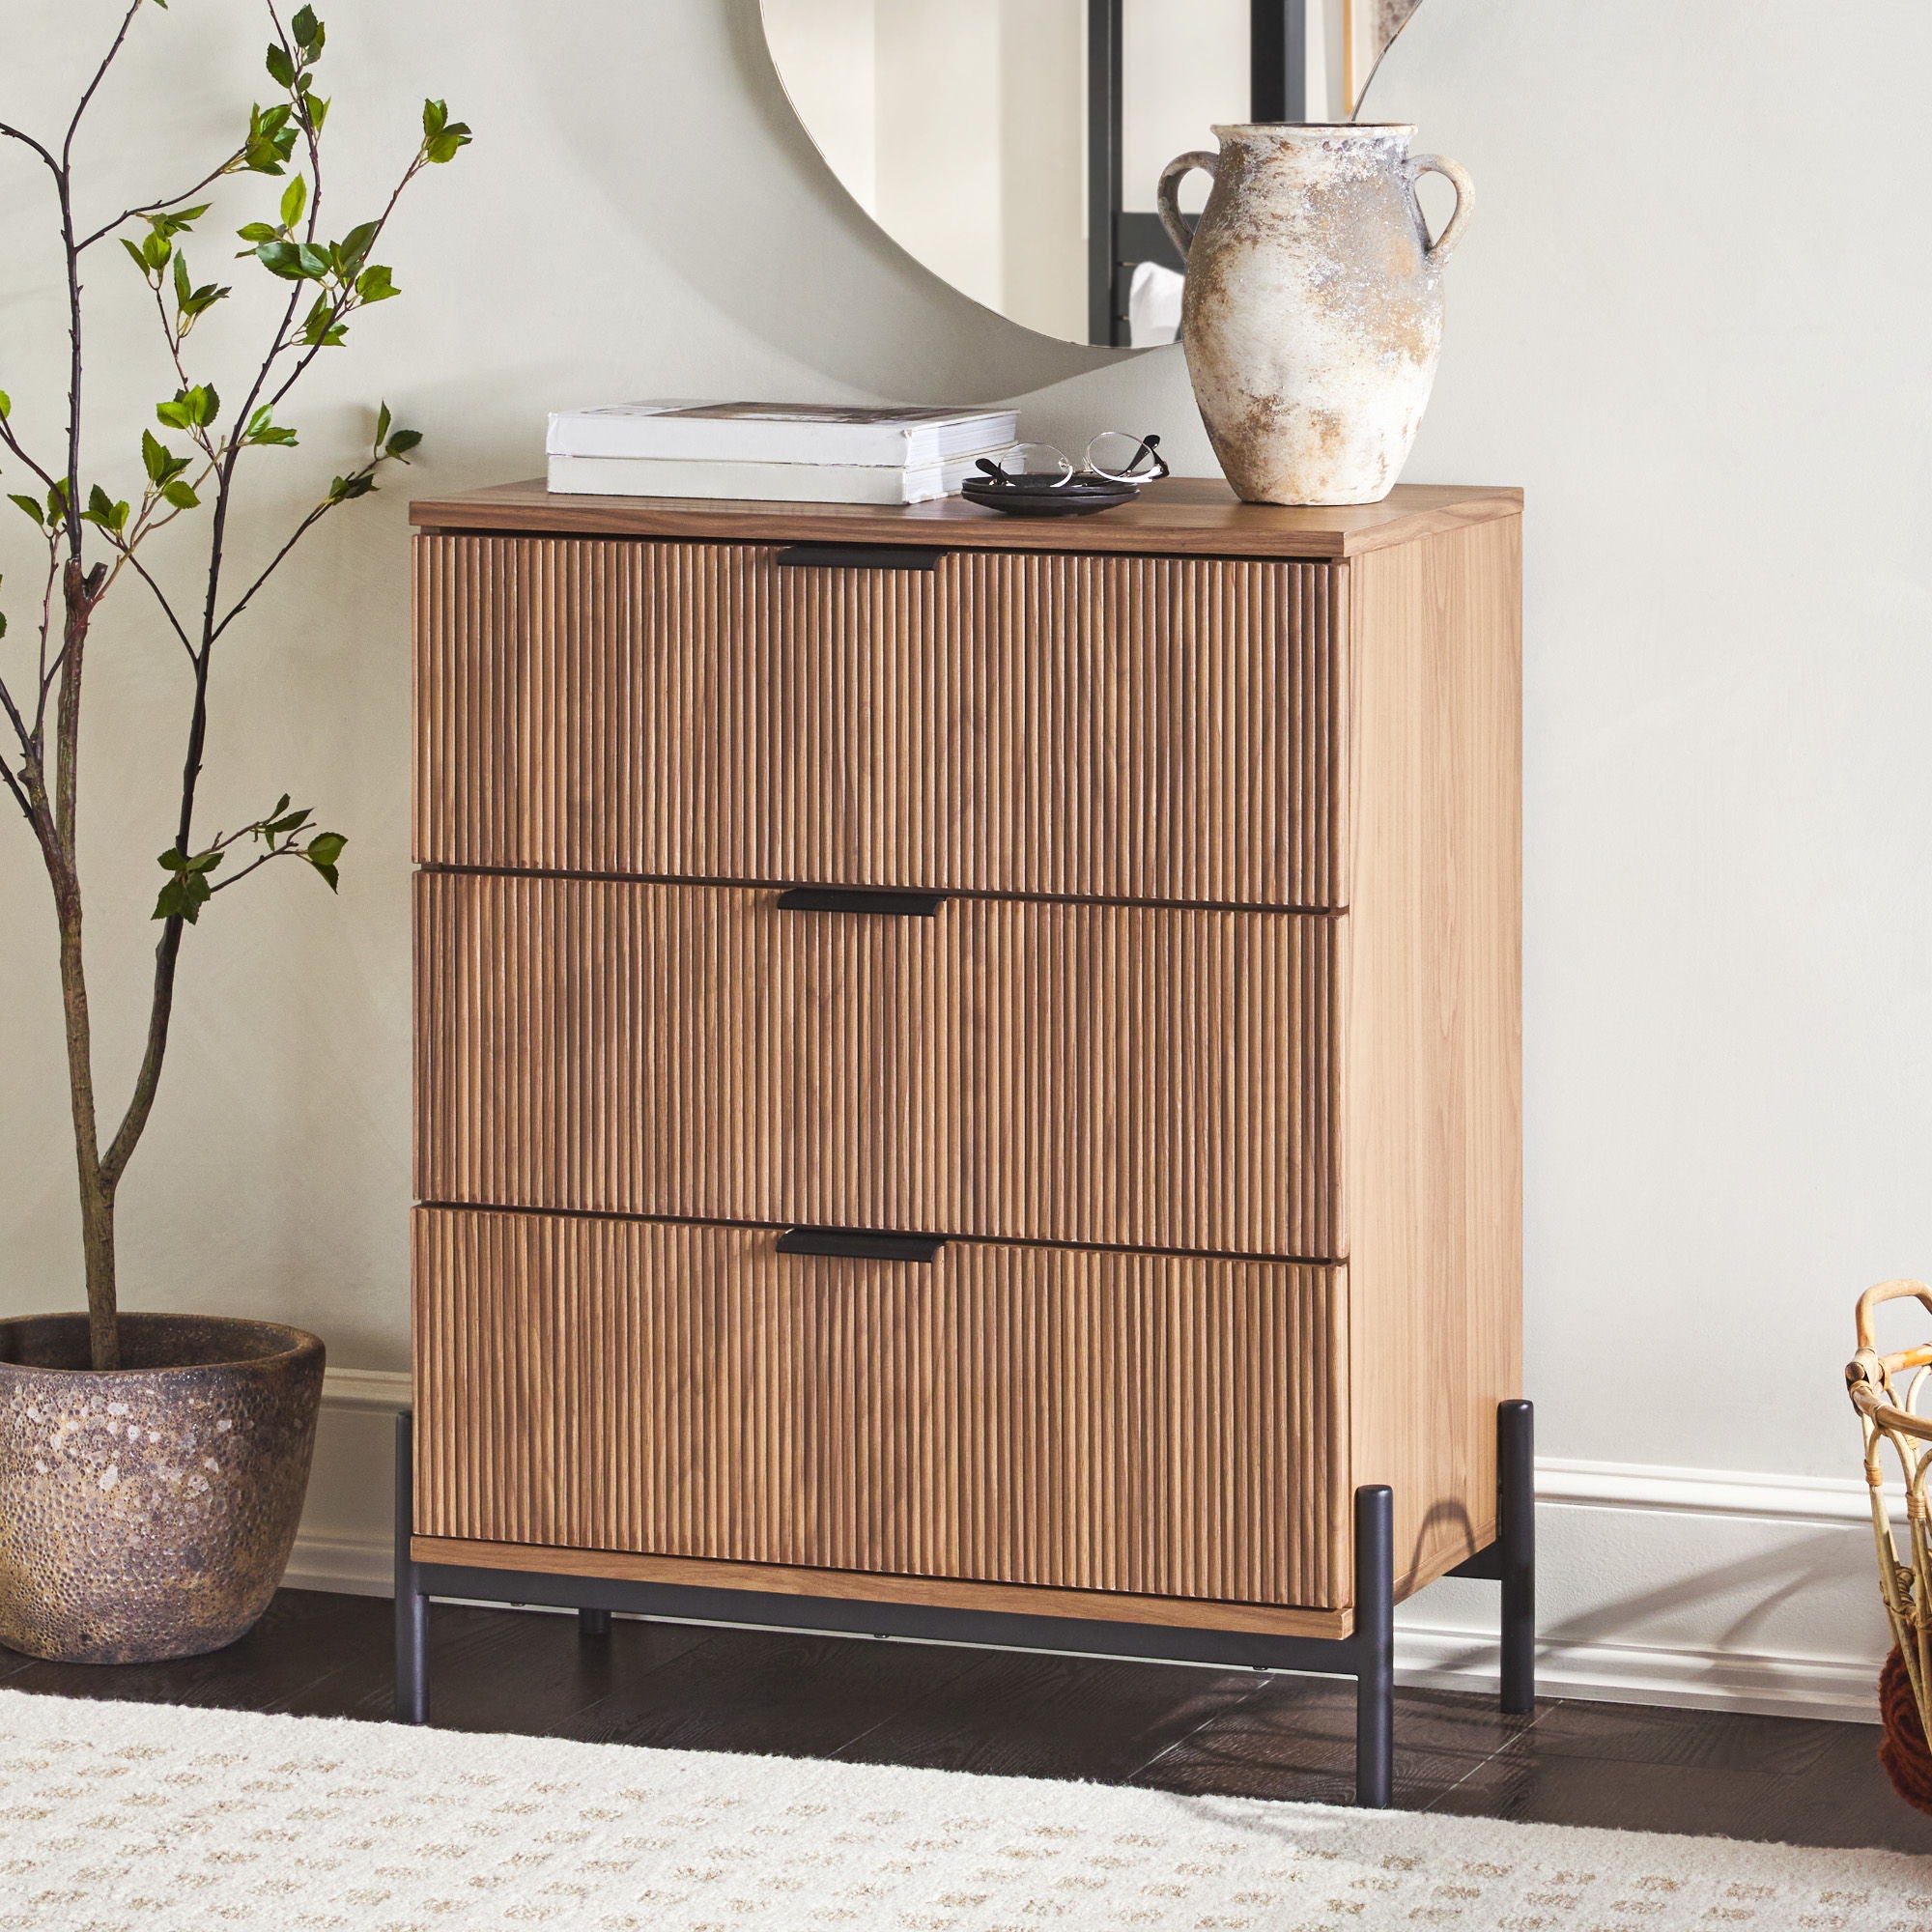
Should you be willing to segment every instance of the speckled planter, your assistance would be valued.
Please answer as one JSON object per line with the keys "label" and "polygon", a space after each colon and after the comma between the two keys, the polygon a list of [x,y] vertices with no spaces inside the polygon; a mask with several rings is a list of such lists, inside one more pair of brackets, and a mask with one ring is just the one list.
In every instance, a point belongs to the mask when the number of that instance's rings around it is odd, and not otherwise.
{"label": "speckled planter", "polygon": [[0,1644],[46,1660],[106,1663],[152,1662],[217,1650],[243,1634],[265,1610],[284,1572],[294,1541],[310,1467],[325,1361],[324,1344],[298,1329],[240,1320],[128,1313],[121,1317],[122,1370],[90,1372],[85,1316],[41,1316],[0,1321]]}
{"label": "speckled planter", "polygon": [[[1434,382],[1442,329],[1442,266],[1461,237],[1473,198],[1468,176],[1440,156],[1409,156],[1410,126],[1259,124],[1216,127],[1220,152],[1183,155],[1166,168],[1157,189],[1161,217],[1187,264],[1180,333],[1199,407],[1224,473],[1244,501],[1290,505],[1345,505],[1380,501],[1395,484],[1416,436]],[[1432,170],[1449,177],[1458,191],[1457,212],[1432,244],[1415,198],[1415,180]],[[1198,167],[1215,182],[1199,224],[1190,233],[1176,200],[1181,179]]]}

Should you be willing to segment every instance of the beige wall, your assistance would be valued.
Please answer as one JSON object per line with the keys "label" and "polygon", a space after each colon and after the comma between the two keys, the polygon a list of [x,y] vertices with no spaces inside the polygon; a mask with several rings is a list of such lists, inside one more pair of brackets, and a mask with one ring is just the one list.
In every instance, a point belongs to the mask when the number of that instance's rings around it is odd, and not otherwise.
{"label": "beige wall", "polygon": [[[1447,360],[1411,475],[1530,486],[1526,820],[1529,1372],[1548,1453],[1571,1469],[1735,1470],[1810,1485],[1857,1473],[1838,1378],[1857,1287],[1932,1264],[1928,721],[1927,393],[1917,78],[1932,68],[1932,19],[1909,0],[1873,0],[1856,44],[1826,32],[1823,1],[1429,0],[1370,104],[1474,168],[1484,204],[1452,277]],[[339,0],[329,14],[346,219],[373,206],[362,157],[401,151],[419,94],[439,92],[480,131],[470,156],[421,185],[390,250],[405,298],[369,316],[296,412],[306,447],[262,454],[240,548],[258,556],[386,397],[431,438],[410,481],[327,526],[228,655],[211,756],[210,823],[233,823],[286,787],[352,837],[339,904],[309,878],[268,874],[216,905],[190,944],[174,1066],[123,1203],[129,1301],[284,1316],[323,1330],[341,1363],[389,1369],[405,1362],[408,1056],[406,488],[439,491],[537,471],[546,408],[647,393],[1026,401],[1026,431],[1065,442],[1110,424],[1163,431],[1183,471],[1209,468],[1178,352],[1116,358],[1030,336],[961,298],[878,236],[834,181],[783,104],[752,0],[593,0],[538,14],[518,0]],[[86,821],[104,1075],[117,1092],[129,1071],[185,691],[180,663],[131,598],[99,642]],[[0,1188],[7,1307],[71,1303],[78,1293],[44,889],[20,837],[0,838]],[[1633,1641],[1772,1649],[1824,1570],[1865,1596],[1855,1524],[1757,1548],[1740,1503],[1722,1560],[1647,1558],[1645,1538],[1694,1517],[1621,1510],[1576,1620]],[[156,176],[169,183],[218,124],[207,100],[254,91],[255,32],[228,47],[224,14],[184,7],[138,22],[139,58],[111,113],[159,111]],[[27,432],[50,379],[36,184],[19,170],[0,201],[0,377]],[[11,22],[6,111],[43,127],[111,9],[84,0]],[[123,311],[98,337],[100,393],[126,425],[166,386],[121,261],[101,259],[94,282]],[[135,189],[129,145],[103,114],[101,209]],[[1866,1644],[1831,1606],[1802,1642]],[[28,559],[7,531],[8,604]]]}

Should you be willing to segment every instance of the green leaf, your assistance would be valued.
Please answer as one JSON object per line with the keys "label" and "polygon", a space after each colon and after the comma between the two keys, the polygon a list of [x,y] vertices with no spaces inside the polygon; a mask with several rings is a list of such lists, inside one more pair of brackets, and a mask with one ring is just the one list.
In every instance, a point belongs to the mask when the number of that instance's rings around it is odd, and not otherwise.
{"label": "green leaf", "polygon": [[212,897],[212,889],[204,873],[185,871],[169,881],[159,893],[153,918],[158,920],[178,917],[189,923],[197,923],[200,910]]}
{"label": "green leaf", "polygon": [[298,47],[312,57],[321,52],[326,35],[323,23],[319,21],[311,7],[304,5],[295,14],[291,22],[291,32]]}
{"label": "green leaf", "polygon": [[213,385],[199,385],[178,392],[174,398],[156,406],[156,416],[166,426],[187,430],[206,427],[213,423],[219,412],[219,397]]}
{"label": "green leaf", "polygon": [[151,272],[148,262],[140,245],[129,238],[121,237],[121,244],[146,278]]}
{"label": "green leaf", "polygon": [[192,297],[192,288],[186,266],[185,254],[177,253],[174,258],[174,284],[178,308],[185,312],[188,311]]}
{"label": "green leaf", "polygon": [[364,470],[347,477],[338,476],[333,479],[327,494],[327,501],[333,505],[355,500],[373,493],[377,487],[374,476]]}
{"label": "green leaf", "polygon": [[387,440],[392,421],[391,411],[385,401],[379,406],[379,415],[374,440],[376,445],[381,446]]}
{"label": "green leaf", "polygon": [[186,510],[198,507],[200,499],[191,486],[179,480],[171,480],[162,486],[161,494],[169,503],[182,510]]}
{"label": "green leaf", "polygon": [[292,124],[292,110],[287,102],[265,109],[258,105],[251,107],[249,128],[243,147],[243,165],[251,171],[279,176],[293,151],[297,130]]}
{"label": "green leaf", "polygon": [[254,412],[243,434],[242,440],[249,444],[273,444],[296,446],[297,435],[293,429],[273,424],[271,406],[264,405]]}
{"label": "green leaf", "polygon": [[280,205],[281,224],[284,230],[292,230],[300,219],[307,204],[307,184],[305,178],[298,174],[290,182],[282,196]]}
{"label": "green leaf", "polygon": [[307,101],[310,123],[314,131],[319,134],[322,130],[330,106],[329,100],[319,97],[309,96]]}
{"label": "green leaf", "polygon": [[357,299],[365,305],[391,298],[401,293],[392,283],[390,269],[381,265],[372,265],[358,275],[355,282]]}
{"label": "green leaf", "polygon": [[165,232],[156,227],[141,242],[138,252],[145,269],[156,274],[165,269],[173,252],[173,245]]}
{"label": "green leaf", "polygon": [[260,244],[254,252],[271,273],[289,280],[323,279],[328,273],[328,262],[322,252],[310,244],[278,241]]}
{"label": "green leaf", "polygon": [[266,55],[266,68],[270,76],[284,89],[293,89],[296,78],[295,63],[288,51],[279,43],[269,44]]}
{"label": "green leaf", "polygon": [[45,528],[45,520],[41,504],[33,497],[20,494],[10,494],[10,499],[34,521],[37,526]]}
{"label": "green leaf", "polygon": [[426,137],[433,137],[441,132],[447,124],[447,110],[445,102],[436,99],[425,99],[422,120],[423,130]]}
{"label": "green leaf", "polygon": [[237,231],[239,238],[253,244],[274,241],[280,238],[282,231],[275,226],[263,222],[251,222]]}
{"label": "green leaf", "polygon": [[361,268],[380,230],[379,222],[372,221],[359,224],[351,230],[337,245],[337,252],[346,277],[355,275]]}
{"label": "green leaf", "polygon": [[306,345],[320,347],[338,346],[346,336],[346,325],[337,318],[334,304],[327,296],[319,296],[307,315],[298,339]]}
{"label": "green leaf", "polygon": [[453,159],[462,148],[469,144],[473,137],[467,124],[453,123],[443,131],[426,140],[424,151],[427,160],[435,164],[443,164]]}
{"label": "green leaf", "polygon": [[86,507],[82,514],[83,520],[94,524],[104,531],[117,533],[124,529],[128,518],[130,506],[128,502],[112,500],[99,484],[92,486]]}
{"label": "green leaf", "polygon": [[169,450],[144,427],[141,440],[143,462],[150,481],[158,486],[185,466],[177,461]]}
{"label": "green leaf", "polygon": [[337,863],[347,842],[345,836],[335,833],[324,833],[316,836],[302,851],[301,855],[324,878],[332,892],[339,890]]}
{"label": "green leaf", "polygon": [[0,421],[6,421],[11,414],[12,404],[10,396],[5,391],[0,391]]}
{"label": "green leaf", "polygon": [[383,444],[384,455],[400,460],[406,460],[408,452],[417,447],[423,440],[422,432],[405,429],[397,432]]}

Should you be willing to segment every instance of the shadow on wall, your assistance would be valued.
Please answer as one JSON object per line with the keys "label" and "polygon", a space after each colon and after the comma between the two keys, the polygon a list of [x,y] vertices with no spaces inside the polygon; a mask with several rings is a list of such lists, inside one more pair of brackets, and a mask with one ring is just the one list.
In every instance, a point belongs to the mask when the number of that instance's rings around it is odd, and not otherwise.
{"label": "shadow on wall", "polygon": [[1021,401],[1029,436],[1084,440],[1101,427],[1162,432],[1181,471],[1215,474],[1178,349],[1130,355],[1060,342],[1024,329],[961,295],[895,244],[847,194],[791,110],[767,49],[757,0],[712,0],[711,6],[664,11],[627,29],[631,41],[654,43],[651,66],[694,77],[692,85],[652,90],[651,167],[611,171],[610,123],[582,110],[582,76],[598,71],[605,43],[592,8],[560,17],[545,34],[576,36],[581,45],[546,61],[536,77],[554,94],[554,127],[601,179],[634,235],[724,313],[825,378],[827,387],[915,402]]}
{"label": "shadow on wall", "polygon": [[[1649,1588],[1636,1590],[1539,1627],[1539,1657],[1557,1664],[1568,1650],[1587,1651],[1598,1646],[1659,1643],[1649,1633],[1690,1626],[1698,1631],[1698,1648],[1715,1656],[1705,1671],[1707,1689],[1719,1693],[1734,1686],[1736,1661],[1747,1656],[1771,1662],[1787,1647],[1781,1637],[1766,1634],[1783,1609],[1814,1592],[1833,1589],[1844,1577],[1848,1541],[1841,1531],[1825,1530]],[[1438,1660],[1439,1669],[1478,1669],[1495,1649],[1492,1640],[1473,1638],[1466,1653]],[[1746,1606],[1720,1621],[1704,1619],[1695,1613],[1743,1600]],[[1680,1690],[1696,1690],[1695,1678],[1680,1679]],[[1660,1650],[1686,1655],[1664,1638]]]}

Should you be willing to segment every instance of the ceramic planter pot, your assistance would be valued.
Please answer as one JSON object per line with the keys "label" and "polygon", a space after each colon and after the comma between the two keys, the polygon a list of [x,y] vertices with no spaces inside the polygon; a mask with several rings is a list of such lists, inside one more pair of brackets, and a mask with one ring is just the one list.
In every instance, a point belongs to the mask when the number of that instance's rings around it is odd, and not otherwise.
{"label": "ceramic planter pot", "polygon": [[149,1314],[121,1316],[123,1369],[90,1372],[86,1319],[77,1314],[0,1320],[0,1643],[38,1658],[106,1663],[151,1662],[210,1652],[241,1637],[266,1609],[290,1557],[308,1477],[326,1361],[323,1343],[294,1327],[237,1320]]}
{"label": "ceramic planter pot", "polygon": [[[1410,126],[1258,124],[1216,127],[1221,152],[1183,155],[1163,171],[1157,199],[1163,222],[1187,263],[1180,334],[1203,420],[1228,479],[1244,501],[1293,505],[1343,505],[1380,501],[1395,484],[1414,440],[1433,386],[1442,328],[1442,265],[1459,240],[1473,199],[1468,178],[1457,164],[1435,156],[1409,156]],[[1432,170],[1450,178],[1459,193],[1455,215],[1432,244],[1415,199],[1415,180]],[[1176,201],[1180,180],[1196,167],[1213,176],[1214,188],[1191,235]]]}

